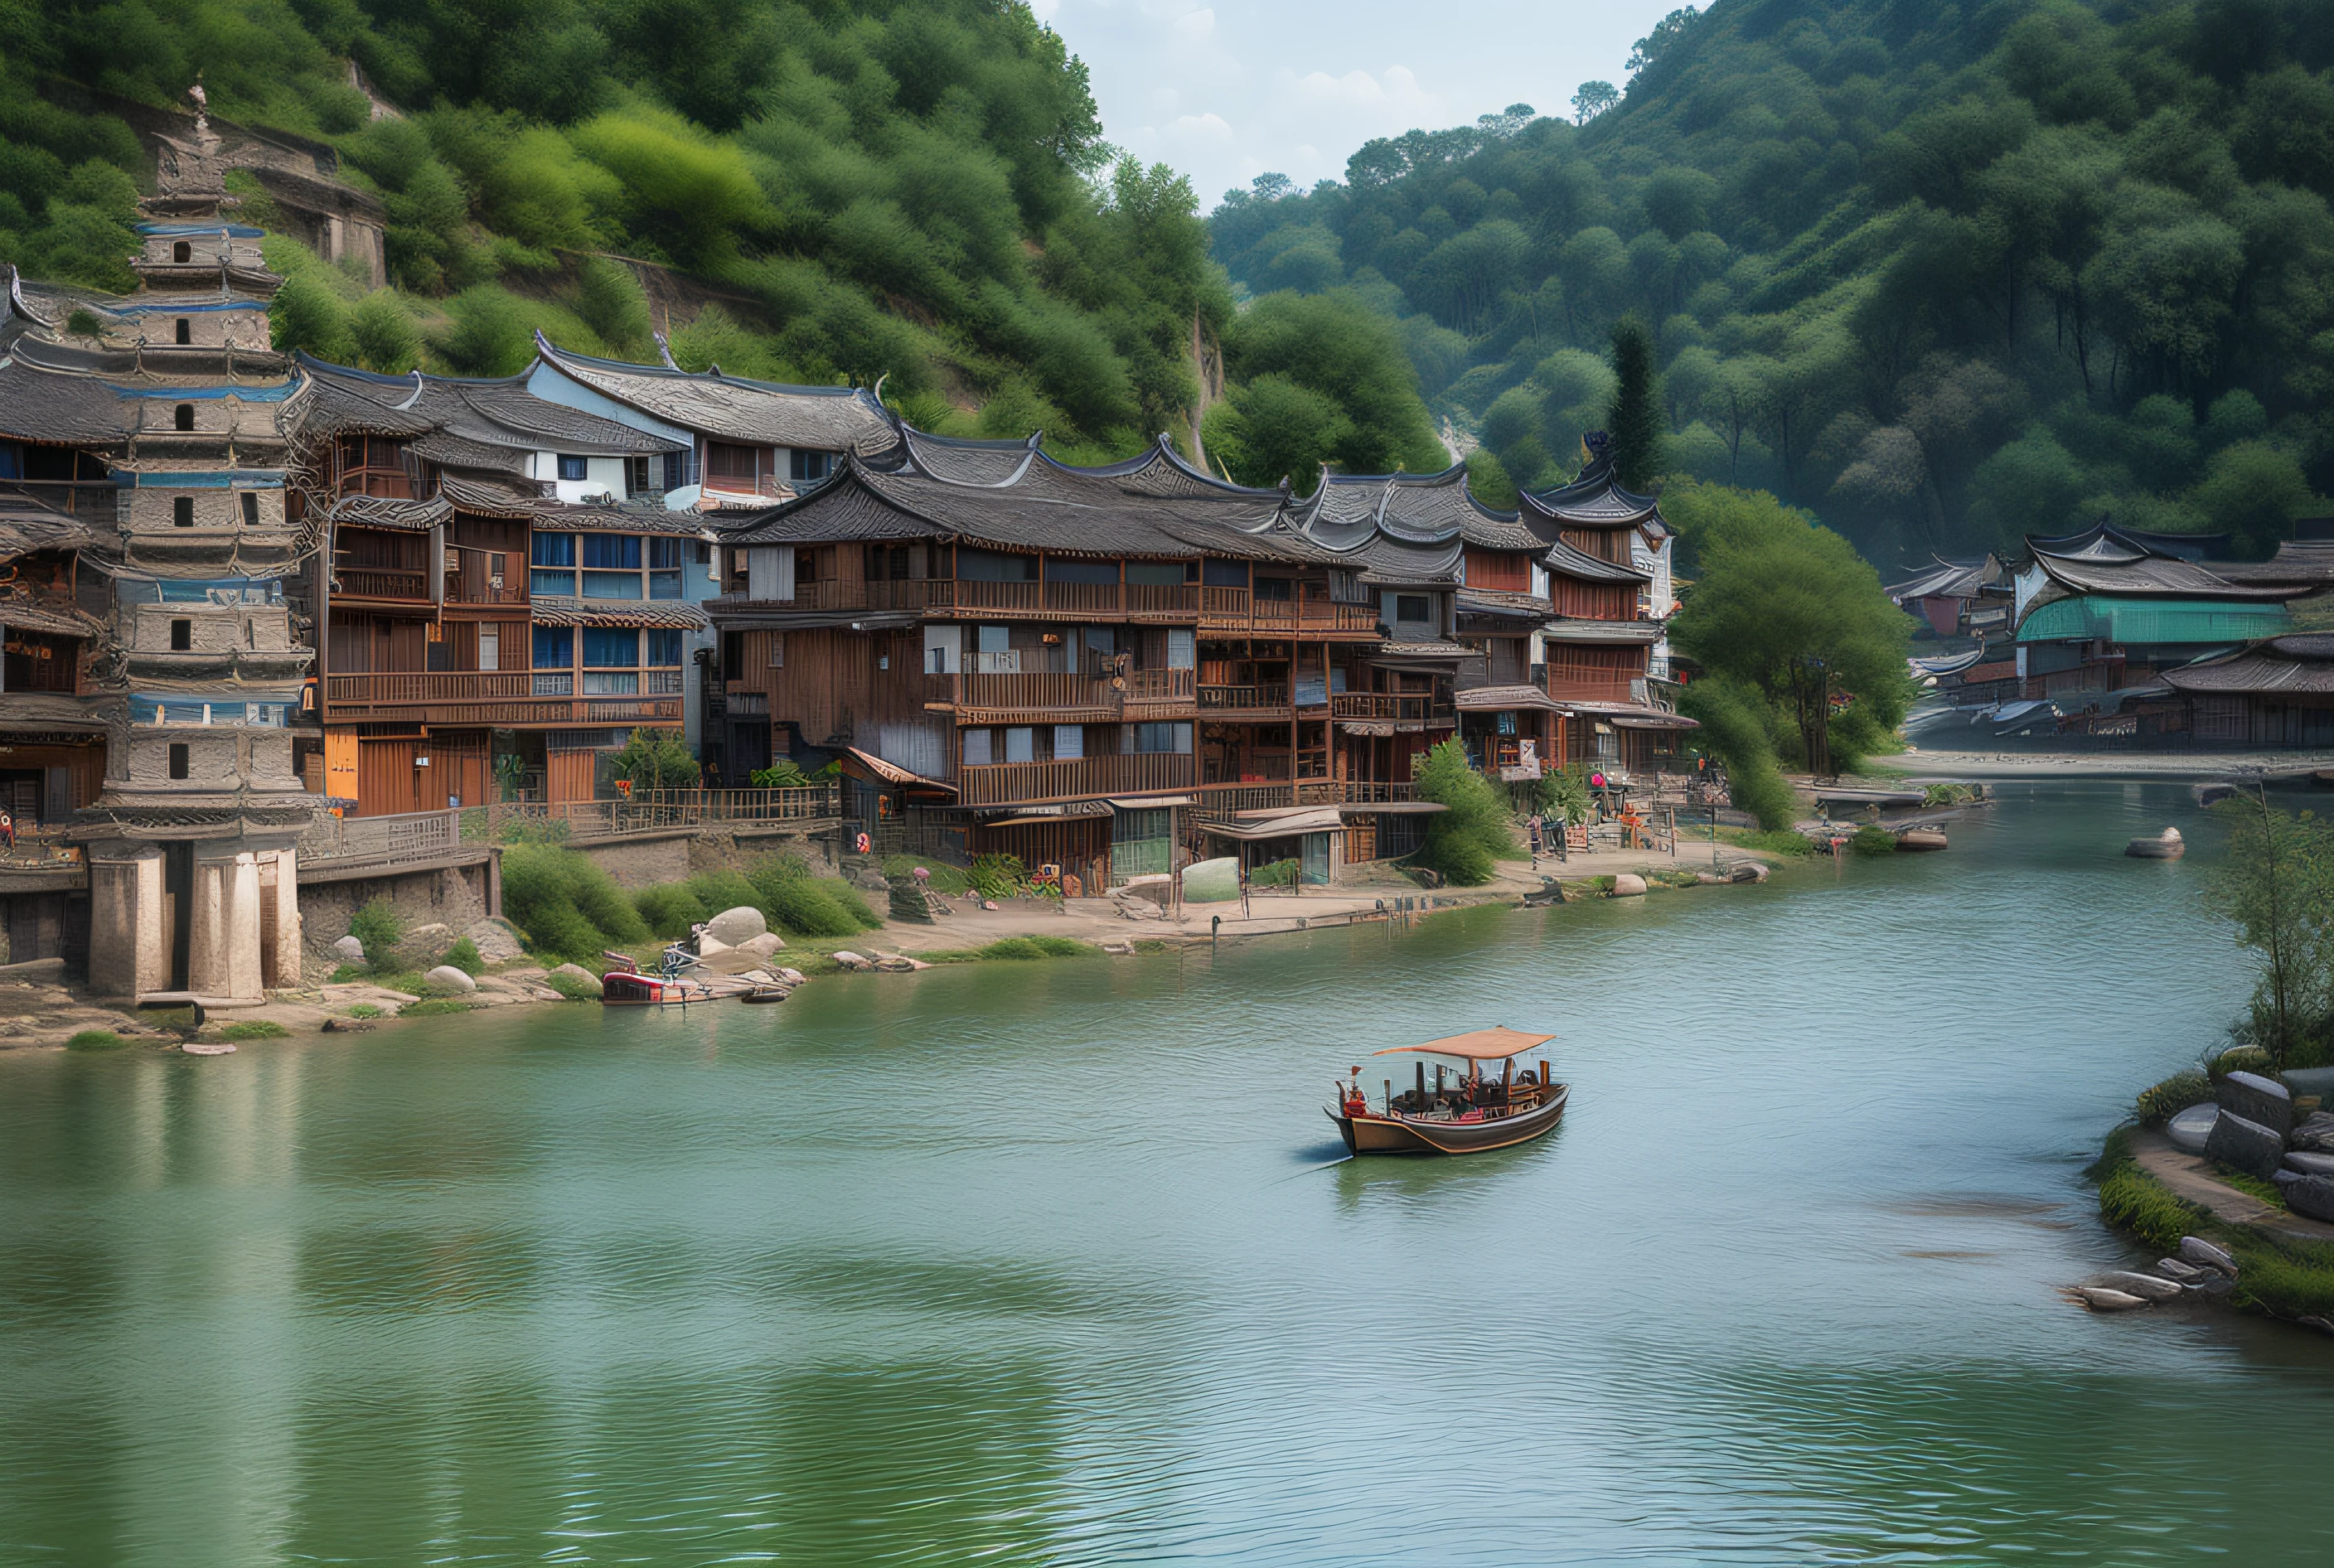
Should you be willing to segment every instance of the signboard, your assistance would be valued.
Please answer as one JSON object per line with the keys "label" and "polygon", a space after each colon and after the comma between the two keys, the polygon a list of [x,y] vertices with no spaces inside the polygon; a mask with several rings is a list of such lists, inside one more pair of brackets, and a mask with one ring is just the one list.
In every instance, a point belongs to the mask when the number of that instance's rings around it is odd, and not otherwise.
{"label": "signboard", "polygon": [[1518,760],[1514,765],[1502,766],[1500,771],[1502,781],[1511,783],[1536,780],[1543,776],[1543,766],[1537,755],[1537,738],[1527,738],[1519,741],[1518,747]]}

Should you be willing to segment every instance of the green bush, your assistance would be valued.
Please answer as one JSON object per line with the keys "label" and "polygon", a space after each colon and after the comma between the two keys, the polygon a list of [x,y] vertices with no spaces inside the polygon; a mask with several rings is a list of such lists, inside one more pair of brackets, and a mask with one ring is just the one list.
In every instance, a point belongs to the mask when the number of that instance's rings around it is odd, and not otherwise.
{"label": "green bush", "polygon": [[387,969],[405,929],[404,923],[386,899],[377,898],[367,903],[350,920],[350,932],[362,945],[367,964],[377,969]]}
{"label": "green bush", "polygon": [[1564,767],[1547,770],[1532,789],[1536,808],[1553,822],[1558,817],[1569,825],[1581,825],[1588,820],[1592,802],[1587,781],[1588,768],[1585,763],[1573,763]]}
{"label": "green bush", "polygon": [[805,936],[850,936],[866,928],[856,915],[835,898],[830,890],[842,884],[812,878],[802,862],[788,856],[773,856],[756,864],[747,879],[759,897],[757,901],[773,922],[796,934]]}
{"label": "green bush", "polygon": [[219,1038],[231,1042],[239,1042],[288,1037],[290,1031],[280,1024],[267,1020],[248,1020],[226,1025],[219,1033]]}
{"label": "green bush", "polygon": [[2271,1071],[2271,1060],[2267,1049],[2255,1045],[2240,1045],[2220,1053],[2206,1064],[2206,1073],[2215,1084],[2233,1072],[2240,1071],[2266,1075]]}
{"label": "green bush", "polygon": [[400,1011],[400,1017],[426,1017],[466,1013],[482,1005],[453,996],[434,996],[408,1005]]}
{"label": "green bush", "polygon": [[968,884],[986,899],[1002,899],[1016,897],[1028,890],[1030,883],[1027,868],[1018,858],[1008,854],[990,853],[978,856],[967,874]]}
{"label": "green bush", "polygon": [[486,967],[481,954],[475,942],[467,936],[457,940],[448,950],[440,960],[441,964],[454,967],[474,976],[483,973]]}
{"label": "green bush", "polygon": [[1442,804],[1448,809],[1429,818],[1425,841],[1411,859],[1413,865],[1435,871],[1453,886],[1474,886],[1491,880],[1498,860],[1519,858],[1511,814],[1502,792],[1471,766],[1462,744],[1454,738],[1435,746],[1416,768],[1415,780],[1420,799]]}
{"label": "green bush", "polygon": [[1760,715],[1764,703],[1755,693],[1717,678],[1706,677],[1688,686],[1679,700],[1680,711],[1702,724],[1704,743],[1725,762],[1730,796],[1734,805],[1756,817],[1761,828],[1771,832],[1789,829],[1797,815],[1797,800],[1780,770],[1775,746]]}
{"label": "green bush", "polygon": [[581,853],[548,844],[520,844],[506,849],[502,861],[505,915],[529,936],[538,953],[576,961],[593,957],[603,949],[645,941],[650,934],[638,911],[605,871]]}
{"label": "green bush", "polygon": [[769,914],[762,890],[738,872],[726,869],[699,873],[680,886],[701,907],[698,919],[706,919],[731,908],[752,907]]}
{"label": "green bush", "polygon": [[689,884],[664,884],[642,890],[633,895],[634,906],[653,936],[668,940],[687,938],[693,925],[710,918],[702,901],[690,890]]}
{"label": "green bush", "polygon": [[1851,851],[1859,856],[1884,856],[1895,852],[1897,842],[1895,835],[1876,824],[1866,823],[1858,827],[1849,842]]}
{"label": "green bush", "polygon": [[1100,952],[1097,948],[1066,938],[1037,936],[1002,938],[976,950],[982,958],[1023,961],[1046,958],[1085,956]]}
{"label": "green bush", "polygon": [[2141,1126],[2159,1129],[2181,1111],[2213,1099],[2213,1084],[2202,1072],[2187,1069],[2139,1092],[2135,1111]]}
{"label": "green bush", "polygon": [[1294,886],[1298,879],[1299,861],[1292,857],[1254,868],[1249,874],[1249,880],[1252,886]]}
{"label": "green bush", "polygon": [[367,1003],[360,1003],[347,1008],[346,1016],[354,1019],[370,1019],[383,1016],[383,1009],[374,1005]]}
{"label": "green bush", "polygon": [[545,983],[570,1002],[597,1001],[601,999],[600,992],[591,985],[574,976],[553,973],[546,975]]}
{"label": "green bush", "polygon": [[66,1043],[66,1049],[80,1052],[106,1052],[127,1047],[131,1042],[114,1032],[104,1030],[87,1030],[74,1034]]}
{"label": "green bush", "polygon": [[881,928],[882,921],[858,890],[848,882],[839,879],[823,880],[817,883],[864,929],[872,930]]}
{"label": "green bush", "polygon": [[931,891],[945,897],[960,896],[971,886],[967,874],[963,870],[934,861],[922,860],[911,855],[893,855],[884,859],[882,864],[886,878],[911,877],[917,869],[924,869],[929,874],[927,884]]}
{"label": "green bush", "polygon": [[748,774],[751,787],[758,789],[796,789],[812,787],[813,780],[792,760],[781,759],[767,767],[757,770]]}

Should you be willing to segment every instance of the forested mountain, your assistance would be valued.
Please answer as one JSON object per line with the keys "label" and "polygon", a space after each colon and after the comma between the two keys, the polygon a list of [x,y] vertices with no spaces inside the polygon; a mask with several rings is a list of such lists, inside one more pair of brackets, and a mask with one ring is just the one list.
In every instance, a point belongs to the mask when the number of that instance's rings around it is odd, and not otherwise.
{"label": "forested mountain", "polygon": [[1368,143],[1350,159],[1346,179],[1299,193],[1276,176],[1229,195],[1211,217],[1215,254],[1265,313],[1286,293],[1367,305],[1398,331],[1435,411],[1482,440],[1477,487],[1490,499],[1562,478],[1610,396],[1606,345],[1619,317],[1636,313],[1656,335],[1673,471],[1764,487],[1816,511],[1880,560],[1996,544],[2110,515],[2132,526],[2230,530],[2259,550],[2334,480],[2334,6],[2320,0],[1717,0],[1703,15],[1680,11],[1640,45],[1625,95],[1582,88],[1578,124],[1516,109],[1471,127]]}
{"label": "forested mountain", "polygon": [[216,116],[330,142],[346,177],[385,197],[393,290],[374,293],[283,241],[269,250],[294,276],[276,313],[281,340],[379,367],[505,372],[525,362],[536,325],[567,347],[652,359],[647,308],[632,274],[597,252],[667,264],[743,302],[677,324],[672,352],[689,367],[811,382],[887,375],[886,394],[931,426],[1019,436],[1040,425],[1066,450],[1116,453],[1162,429],[1187,430],[1197,396],[1194,338],[1211,350],[1230,313],[1189,186],[1168,169],[1114,162],[1078,60],[1017,0],[0,0],[0,255],[36,277],[123,288],[132,204],[151,164],[108,99],[180,107],[198,75]]}

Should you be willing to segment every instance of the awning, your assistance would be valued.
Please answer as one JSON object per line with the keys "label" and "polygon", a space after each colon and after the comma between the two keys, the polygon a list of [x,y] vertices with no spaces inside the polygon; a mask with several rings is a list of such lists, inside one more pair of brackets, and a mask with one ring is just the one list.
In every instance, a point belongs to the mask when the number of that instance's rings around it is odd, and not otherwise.
{"label": "awning", "polygon": [[102,630],[102,623],[72,605],[41,605],[16,600],[0,600],[0,625],[10,629],[79,638],[94,637]]}
{"label": "awning", "polygon": [[953,797],[958,793],[955,786],[944,781],[929,779],[857,748],[845,746],[839,765],[845,774],[882,784],[930,791]]}
{"label": "awning", "polygon": [[1164,809],[1192,804],[1192,799],[1188,794],[1144,797],[1111,797],[1107,803],[1114,808],[1122,810],[1145,810]]}
{"label": "awning", "polygon": [[1242,813],[1247,819],[1230,823],[1212,822],[1200,823],[1203,832],[1214,836],[1246,842],[1260,842],[1342,830],[1344,824],[1339,808],[1334,807],[1299,808],[1260,814]]}
{"label": "awning", "polygon": [[1370,815],[1403,814],[1430,814],[1446,812],[1450,809],[1445,803],[1425,801],[1404,801],[1361,804],[1349,803],[1338,808],[1347,817]]}
{"label": "awning", "polygon": [[601,600],[563,596],[534,596],[526,605],[531,620],[537,625],[699,630],[710,624],[698,605],[683,601]]}
{"label": "awning", "polygon": [[1615,726],[1626,728],[1685,730],[1700,728],[1699,722],[1686,717],[1645,705],[1571,700],[1565,706],[1578,717],[1606,722]]}
{"label": "awning", "polygon": [[1453,702],[1459,710],[1472,713],[1532,709],[1567,714],[1571,711],[1567,706],[1550,697],[1545,690],[1530,685],[1508,685],[1476,688],[1457,692]]}
{"label": "awning", "polygon": [[2127,644],[2198,644],[2239,643],[2274,636],[2291,630],[2291,618],[2283,604],[2235,602],[2191,599],[2122,598],[2094,593],[2054,601],[2031,610],[2016,630],[2019,643],[2048,640],[2103,640]]}
{"label": "awning", "polygon": [[1370,736],[1389,736],[1396,733],[1394,721],[1372,721],[1338,719],[1336,723],[1338,728],[1347,734]]}
{"label": "awning", "polygon": [[1534,1034],[1500,1026],[1474,1031],[1416,1045],[1388,1048],[1372,1053],[1375,1055],[1397,1053],[1423,1053],[1452,1056],[1474,1062],[1503,1060],[1538,1048],[1557,1037],[1552,1034]]}

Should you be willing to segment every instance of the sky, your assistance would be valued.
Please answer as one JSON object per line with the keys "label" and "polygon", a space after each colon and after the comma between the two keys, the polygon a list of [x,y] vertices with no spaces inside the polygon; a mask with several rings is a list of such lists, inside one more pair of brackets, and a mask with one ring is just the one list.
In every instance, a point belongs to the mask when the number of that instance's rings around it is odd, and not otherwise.
{"label": "sky", "polygon": [[1480,115],[1525,101],[1545,115],[1567,115],[1576,87],[1592,78],[1623,84],[1630,46],[1682,0],[1031,0],[1032,7],[1086,63],[1109,139],[1145,162],[1166,162],[1191,176],[1204,213],[1230,188],[1272,170],[1307,187],[1324,178],[1341,178],[1348,155],[1371,138],[1472,122]]}

